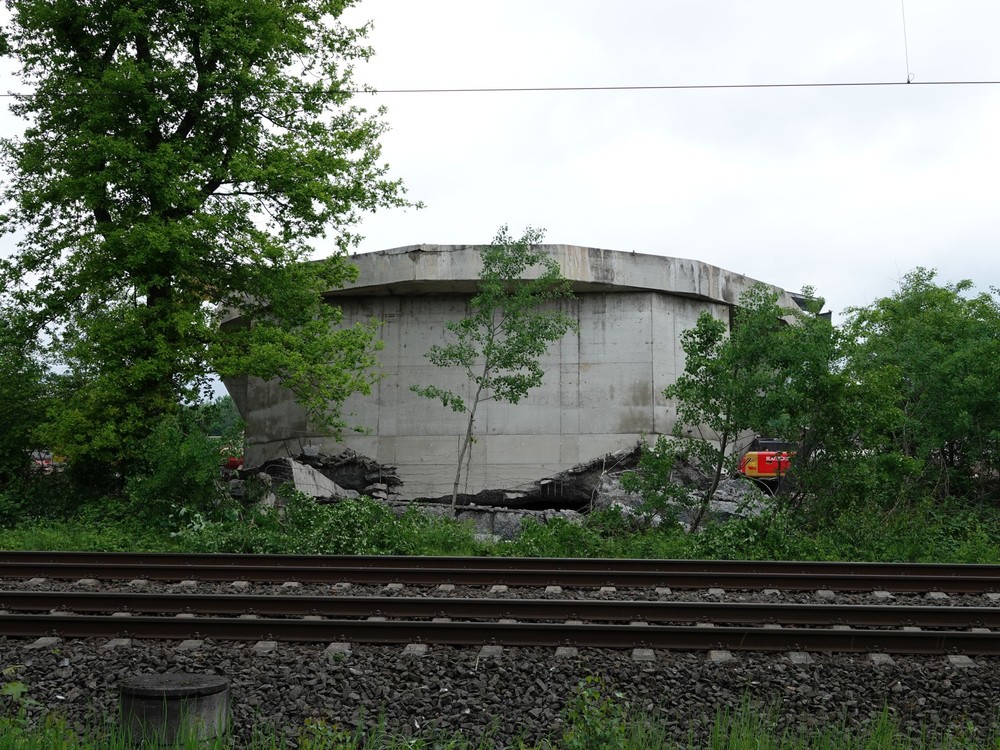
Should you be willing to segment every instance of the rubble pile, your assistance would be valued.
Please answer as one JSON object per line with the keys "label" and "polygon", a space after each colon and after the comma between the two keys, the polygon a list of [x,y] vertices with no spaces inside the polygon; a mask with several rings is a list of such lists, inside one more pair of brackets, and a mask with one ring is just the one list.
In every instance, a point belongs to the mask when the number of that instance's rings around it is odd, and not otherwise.
{"label": "rubble pile", "polygon": [[319,453],[303,454],[296,457],[297,461],[312,468],[341,487],[365,495],[374,499],[385,500],[398,496],[397,488],[403,484],[396,467],[384,464],[351,449],[347,448],[335,455]]}
{"label": "rubble pile", "polygon": [[[616,451],[580,464],[564,472],[538,480],[523,488],[485,490],[475,495],[459,495],[457,510],[451,507],[450,498],[424,498],[409,502],[398,489],[404,484],[395,466],[385,465],[347,448],[336,456],[309,451],[294,458],[279,458],[240,473],[241,479],[230,481],[230,493],[247,501],[274,505],[277,501],[273,488],[285,483],[323,503],[366,496],[387,504],[399,513],[416,501],[427,513],[446,513],[472,522],[484,536],[509,539],[516,535],[525,516],[536,515],[543,522],[556,515],[578,523],[581,513],[614,506],[643,522],[656,526],[663,522],[666,515],[649,512],[642,497],[623,488],[622,477],[637,466],[641,455],[640,445],[631,449]],[[759,490],[744,478],[727,478],[720,482],[707,513],[708,520],[723,522],[734,516],[761,513],[765,501]],[[690,462],[678,462],[671,475],[671,481],[688,492],[690,503],[677,503],[673,509],[677,520],[686,528],[690,527],[701,493],[709,486],[711,478]]]}

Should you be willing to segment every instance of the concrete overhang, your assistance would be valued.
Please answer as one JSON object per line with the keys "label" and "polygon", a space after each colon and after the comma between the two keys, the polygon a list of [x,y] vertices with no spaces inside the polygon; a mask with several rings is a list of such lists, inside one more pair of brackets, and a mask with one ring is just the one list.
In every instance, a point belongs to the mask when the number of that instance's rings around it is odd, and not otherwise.
{"label": "concrete overhang", "polygon": [[[539,246],[557,261],[563,275],[571,282],[574,293],[620,292],[644,290],[733,305],[757,280],[696,260],[561,244]],[[358,281],[326,293],[325,297],[399,295],[472,294],[476,292],[481,268],[480,246],[420,244],[354,255],[349,260],[359,268]],[[793,308],[796,302],[781,288],[771,287],[780,294],[779,304]]]}

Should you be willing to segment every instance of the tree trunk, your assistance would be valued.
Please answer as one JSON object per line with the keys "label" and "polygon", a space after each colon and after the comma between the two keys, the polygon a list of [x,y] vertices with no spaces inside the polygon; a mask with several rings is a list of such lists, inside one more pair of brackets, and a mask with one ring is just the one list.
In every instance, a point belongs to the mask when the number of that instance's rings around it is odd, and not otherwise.
{"label": "tree trunk", "polygon": [[721,474],[725,464],[726,458],[725,451],[728,446],[728,436],[724,435],[720,441],[719,455],[719,459],[716,463],[714,475],[711,484],[707,490],[696,515],[692,522],[691,528],[689,533],[695,533],[699,528],[704,516],[721,480]]}
{"label": "tree trunk", "polygon": [[[459,454],[453,487],[453,491],[451,503],[453,514],[457,503],[457,495],[461,480],[462,465],[466,455],[470,448],[472,440],[474,422],[477,408],[481,398],[483,387],[480,382],[469,410],[469,417],[465,436]],[[487,370],[484,366],[484,378]]]}
{"label": "tree trunk", "polygon": [[456,473],[453,485],[453,490],[451,502],[453,513],[457,503],[457,495],[461,480],[462,466],[465,457],[471,443],[474,420],[477,403],[474,402],[470,409],[466,433],[460,451],[457,464]]}

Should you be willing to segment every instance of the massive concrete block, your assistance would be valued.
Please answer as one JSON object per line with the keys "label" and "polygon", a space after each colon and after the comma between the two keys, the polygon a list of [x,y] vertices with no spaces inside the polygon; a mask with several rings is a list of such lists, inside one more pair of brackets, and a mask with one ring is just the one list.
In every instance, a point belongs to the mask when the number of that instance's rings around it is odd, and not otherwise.
{"label": "massive concrete block", "polygon": [[[543,360],[545,382],[517,406],[487,401],[479,406],[470,471],[461,491],[528,488],[539,479],[608,452],[630,447],[643,437],[670,432],[675,414],[661,393],[684,368],[679,336],[705,311],[728,323],[732,307],[755,280],[698,261],[565,245],[544,245],[572,284],[577,298],[559,304],[579,322],[579,330],[554,343]],[[466,316],[482,264],[477,246],[419,245],[354,256],[360,273],[356,284],[327,293],[330,303],[343,307],[345,325],[374,318],[381,320],[383,378],[369,397],[352,396],[343,412],[368,435],[346,435],[341,445],[320,434],[282,386],[247,378],[225,382],[247,423],[247,466],[272,458],[300,453],[307,444],[333,454],[346,446],[399,469],[405,497],[437,497],[450,494],[466,418],[412,392],[410,385],[439,385],[470,397],[470,387],[460,374],[432,366],[424,356],[430,346],[447,342],[446,322]],[[778,289],[783,306],[794,306],[794,298]]]}

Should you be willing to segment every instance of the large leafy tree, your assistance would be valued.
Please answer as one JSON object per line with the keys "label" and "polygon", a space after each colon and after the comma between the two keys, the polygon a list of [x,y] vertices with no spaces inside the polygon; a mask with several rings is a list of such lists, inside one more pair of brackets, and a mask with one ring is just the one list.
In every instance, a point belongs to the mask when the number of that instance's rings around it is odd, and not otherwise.
{"label": "large leafy tree", "polygon": [[38,359],[33,338],[25,328],[25,319],[14,310],[4,307],[0,298],[0,492],[13,481],[25,475],[31,467],[31,451],[41,447],[35,440],[35,428],[43,419],[48,405],[45,368]]}
{"label": "large leafy tree", "polygon": [[897,414],[882,434],[889,450],[911,465],[911,476],[920,482],[910,488],[922,494],[936,497],[992,498],[1000,483],[1000,345],[1000,305],[995,292],[974,294],[971,280],[942,285],[935,281],[936,273],[920,267],[905,276],[897,292],[868,306],[850,310],[845,328],[857,344],[850,363],[858,380],[871,381],[877,377],[892,387]]}
{"label": "large leafy tree", "polygon": [[437,367],[457,369],[465,378],[468,396],[436,385],[410,387],[418,394],[435,399],[455,411],[467,414],[466,426],[458,456],[451,505],[456,503],[463,467],[474,439],[474,428],[478,404],[488,400],[518,404],[531,390],[542,383],[544,372],[539,361],[551,345],[577,326],[576,320],[558,307],[559,301],[573,296],[569,281],[562,274],[557,262],[538,246],[544,235],[542,230],[527,228],[520,238],[514,239],[503,225],[490,245],[480,247],[482,263],[477,292],[469,302],[469,315],[446,324],[451,343],[432,346],[426,356]]}
{"label": "large leafy tree", "polygon": [[[0,265],[3,287],[32,318],[31,329],[44,332],[50,357],[63,370],[66,396],[47,434],[70,455],[121,464],[159,417],[199,394],[211,373],[279,378],[335,431],[344,425],[333,405],[369,385],[374,337],[372,327],[338,328],[339,309],[323,303],[320,292],[346,283],[356,273],[343,256],[356,239],[349,231],[362,211],[405,203],[400,183],[389,179],[378,149],[382,120],[351,104],[352,64],[369,56],[362,29],[347,28],[340,19],[350,0],[7,0],[6,47],[20,64],[23,92],[12,108],[29,123],[23,137],[2,141],[6,208],[1,227],[20,236],[17,254]],[[306,263],[313,240],[329,235],[336,252],[324,260]],[[240,310],[240,325],[220,335],[220,316]]]}
{"label": "large leafy tree", "polygon": [[831,509],[826,500],[836,501],[852,494],[870,495],[886,488],[885,476],[893,461],[887,459],[884,431],[897,416],[892,391],[887,380],[872,373],[870,377],[861,377],[854,365],[858,344],[850,333],[833,326],[828,316],[820,314],[825,301],[807,287],[804,291],[805,309],[783,310],[788,325],[776,326],[765,336],[759,362],[775,374],[770,387],[756,398],[757,408],[750,421],[752,431],[783,437],[794,443],[795,453],[790,474],[779,480],[774,491],[786,496],[795,507],[809,500],[808,509],[819,516]]}
{"label": "large leafy tree", "polygon": [[[734,470],[746,437],[756,434],[785,438],[796,446],[790,476],[780,478],[772,488],[799,504],[808,497],[814,510],[821,509],[818,499],[832,497],[846,484],[852,491],[871,478],[871,462],[882,458],[880,434],[895,416],[891,391],[882,377],[862,378],[851,364],[855,342],[820,313],[824,301],[805,289],[806,310],[782,308],[775,293],[764,285],[756,285],[742,295],[733,317],[732,329],[706,312],[701,315],[694,328],[682,333],[681,342],[685,355],[685,370],[664,393],[675,400],[677,411],[675,435],[699,439],[673,443],[672,450],[692,455],[709,471],[710,481],[700,498],[691,527],[697,528],[724,473]],[[660,441],[656,449],[662,454],[668,447]]]}

